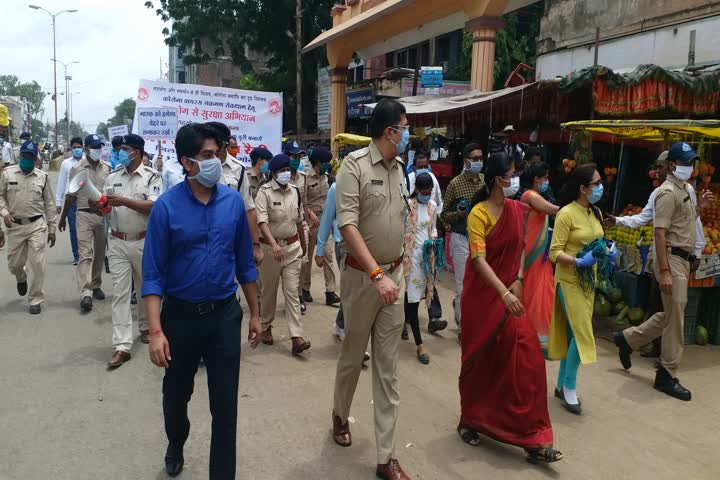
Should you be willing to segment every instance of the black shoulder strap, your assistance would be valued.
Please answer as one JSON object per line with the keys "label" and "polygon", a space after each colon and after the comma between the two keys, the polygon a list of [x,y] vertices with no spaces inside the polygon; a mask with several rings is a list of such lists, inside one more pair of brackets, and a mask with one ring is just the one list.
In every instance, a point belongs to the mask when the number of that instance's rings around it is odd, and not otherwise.
{"label": "black shoulder strap", "polygon": [[237,191],[240,192],[245,176],[246,167],[243,165],[241,165],[241,173],[238,184]]}
{"label": "black shoulder strap", "polygon": [[410,184],[409,175],[405,166],[405,165],[402,164],[401,163],[405,178],[408,194],[410,194]]}

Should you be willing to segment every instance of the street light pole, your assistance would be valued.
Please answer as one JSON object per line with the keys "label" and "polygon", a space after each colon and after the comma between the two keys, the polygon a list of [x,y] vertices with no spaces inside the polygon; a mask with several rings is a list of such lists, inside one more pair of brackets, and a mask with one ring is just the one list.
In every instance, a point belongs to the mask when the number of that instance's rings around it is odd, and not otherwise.
{"label": "street light pole", "polygon": [[56,56],[56,17],[63,13],[74,13],[78,11],[77,9],[64,10],[54,14],[42,7],[32,4],[27,6],[32,9],[44,11],[50,15],[52,19],[53,41],[53,62],[54,92],[54,107],[55,127],[54,131],[55,135],[55,147],[57,148],[59,142],[58,141],[57,99]]}
{"label": "street light pole", "polygon": [[302,128],[302,52],[302,0],[296,0],[296,32],[295,36],[296,46],[296,134],[300,136]]}

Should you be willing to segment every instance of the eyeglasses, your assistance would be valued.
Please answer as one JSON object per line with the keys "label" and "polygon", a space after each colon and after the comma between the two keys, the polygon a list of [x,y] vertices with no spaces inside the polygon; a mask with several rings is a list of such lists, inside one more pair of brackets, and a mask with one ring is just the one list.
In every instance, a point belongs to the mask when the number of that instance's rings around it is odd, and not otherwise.
{"label": "eyeglasses", "polygon": [[391,127],[392,128],[401,132],[409,129],[409,125],[396,125]]}

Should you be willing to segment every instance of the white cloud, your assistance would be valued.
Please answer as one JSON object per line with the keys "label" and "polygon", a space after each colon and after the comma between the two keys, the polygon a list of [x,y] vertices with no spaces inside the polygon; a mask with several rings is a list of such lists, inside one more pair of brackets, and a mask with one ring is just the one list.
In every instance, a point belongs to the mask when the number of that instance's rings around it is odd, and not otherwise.
{"label": "white cloud", "polygon": [[[97,124],[113,115],[113,107],[126,97],[134,98],[140,78],[157,79],[160,75],[160,63],[162,57],[163,71],[167,71],[168,51],[161,31],[166,26],[154,12],[144,6],[145,0],[1,0],[0,29],[3,39],[0,43],[0,74],[14,74],[23,82],[36,80],[47,93],[53,91],[52,33],[51,18],[45,11],[29,9],[28,4],[35,4],[53,12],[77,8],[77,13],[63,13],[56,18],[56,44],[58,60],[65,62],[77,61],[81,63],[69,66],[68,72],[72,77],[70,92],[81,92],[73,97],[73,119],[83,124],[88,131],[94,132]],[[54,106],[49,95],[45,103],[44,121],[54,121]],[[58,93],[65,92],[64,71],[62,65],[58,64],[57,76]],[[65,97],[58,95],[58,118],[62,119],[65,112]]]}

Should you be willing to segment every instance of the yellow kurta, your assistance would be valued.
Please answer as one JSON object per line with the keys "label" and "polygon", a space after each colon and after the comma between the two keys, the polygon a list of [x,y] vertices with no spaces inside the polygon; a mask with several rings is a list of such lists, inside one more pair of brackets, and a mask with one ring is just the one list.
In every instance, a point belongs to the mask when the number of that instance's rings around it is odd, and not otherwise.
{"label": "yellow kurta", "polygon": [[[556,289],[549,341],[548,350],[550,359],[562,359],[566,357],[568,349],[568,321],[575,338],[582,363],[592,363],[596,361],[596,353],[592,322],[594,299],[594,292],[586,292],[581,286],[574,266],[557,264],[555,272]],[[602,226],[593,213],[575,202],[573,202],[560,210],[556,217],[549,257],[555,263],[559,253],[563,252],[574,257],[587,244],[605,235]]]}

